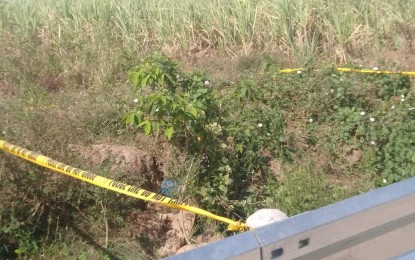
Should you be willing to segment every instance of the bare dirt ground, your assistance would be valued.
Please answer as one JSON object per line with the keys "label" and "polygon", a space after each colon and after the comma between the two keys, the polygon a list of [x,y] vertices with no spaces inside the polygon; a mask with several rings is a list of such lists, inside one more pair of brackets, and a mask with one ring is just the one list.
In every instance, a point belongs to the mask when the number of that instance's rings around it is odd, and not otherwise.
{"label": "bare dirt ground", "polygon": [[[196,217],[193,213],[182,211],[176,211],[172,212],[170,209],[154,203],[148,203],[140,210],[134,211],[131,215],[129,221],[136,227],[131,231],[130,236],[136,238],[140,241],[158,241],[159,248],[157,251],[158,255],[163,257],[186,251],[207,243],[222,239],[224,236],[218,233],[200,234],[192,243],[190,240],[193,236]],[[84,147],[74,144],[73,149],[81,153],[80,154],[89,164],[97,166],[104,164],[109,164],[111,171],[116,174],[111,177],[118,180],[128,179],[131,185],[136,185],[153,192],[160,193],[160,183],[163,178],[163,174],[158,165],[154,156],[147,152],[130,146],[125,146],[113,144],[96,144]]]}

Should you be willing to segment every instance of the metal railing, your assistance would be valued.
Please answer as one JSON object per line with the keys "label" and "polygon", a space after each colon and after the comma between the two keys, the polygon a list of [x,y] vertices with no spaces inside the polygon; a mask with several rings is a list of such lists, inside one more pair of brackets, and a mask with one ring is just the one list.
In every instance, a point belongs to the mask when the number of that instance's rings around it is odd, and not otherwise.
{"label": "metal railing", "polygon": [[230,237],[169,258],[169,260],[202,259],[329,259],[397,259],[402,260],[415,259],[415,177],[354,197],[308,212],[294,216],[285,220]]}

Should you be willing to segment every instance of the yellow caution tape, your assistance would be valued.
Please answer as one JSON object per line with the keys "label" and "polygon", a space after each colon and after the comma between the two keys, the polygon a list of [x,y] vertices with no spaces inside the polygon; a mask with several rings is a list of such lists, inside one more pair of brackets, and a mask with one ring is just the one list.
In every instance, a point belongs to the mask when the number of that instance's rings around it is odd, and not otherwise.
{"label": "yellow caution tape", "polygon": [[85,171],[76,168],[62,163],[42,155],[34,152],[9,143],[3,140],[0,140],[0,149],[1,149],[9,153],[39,165],[70,176],[92,184],[104,188],[120,193],[133,197],[147,201],[158,203],[168,207],[184,210],[229,224],[228,226],[228,230],[233,231],[243,231],[247,230],[246,224],[213,214],[205,210],[185,204],[174,199],[155,193],[133,186],[122,183]]}
{"label": "yellow caution tape", "polygon": [[[349,68],[339,67],[335,70],[342,72],[353,72],[357,73],[376,74],[396,74],[408,76],[415,76],[415,72],[407,72],[382,70],[364,69],[359,69]],[[291,69],[286,69],[278,70],[279,73],[285,73],[300,72],[305,68],[289,68]]]}
{"label": "yellow caution tape", "polygon": [[303,70],[303,68],[293,68],[289,69],[282,69],[277,72],[281,73],[288,73],[297,72]]}
{"label": "yellow caution tape", "polygon": [[415,76],[415,72],[405,72],[381,70],[365,69],[361,69],[345,68],[339,67],[338,66],[337,71],[346,72],[366,73],[371,74],[397,74],[409,76]]}

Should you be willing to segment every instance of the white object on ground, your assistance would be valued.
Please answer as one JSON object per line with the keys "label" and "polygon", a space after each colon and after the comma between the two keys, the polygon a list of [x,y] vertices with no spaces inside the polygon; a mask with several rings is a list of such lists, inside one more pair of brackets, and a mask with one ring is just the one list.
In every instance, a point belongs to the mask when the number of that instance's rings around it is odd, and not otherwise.
{"label": "white object on ground", "polygon": [[256,228],[272,223],[288,218],[286,214],[281,211],[277,209],[260,209],[253,214],[248,217],[246,223],[249,228]]}

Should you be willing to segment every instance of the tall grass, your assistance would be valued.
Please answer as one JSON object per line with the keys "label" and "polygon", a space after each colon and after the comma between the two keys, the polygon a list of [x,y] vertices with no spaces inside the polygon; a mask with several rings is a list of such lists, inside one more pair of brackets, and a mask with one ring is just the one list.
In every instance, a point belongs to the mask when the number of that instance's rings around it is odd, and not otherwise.
{"label": "tall grass", "polygon": [[1,33],[0,50],[5,55],[0,55],[0,70],[5,79],[17,81],[28,79],[53,88],[58,85],[98,87],[104,83],[113,84],[148,51],[159,50],[170,56],[192,57],[202,57],[207,54],[217,53],[227,56],[237,56],[265,52],[278,53],[300,65],[311,58],[322,58],[338,62],[347,62],[349,57],[366,52],[376,52],[386,47],[405,48],[415,39],[412,22],[415,18],[415,1],[385,0],[360,1],[352,0],[301,0],[297,1],[281,0],[237,0],[233,1],[217,0],[208,1],[196,0],[171,1],[117,0],[94,0],[90,1],[76,0],[14,0],[0,2],[0,17]]}
{"label": "tall grass", "polygon": [[111,42],[103,45],[108,48],[116,46],[128,50],[143,50],[162,48],[166,51],[183,53],[190,52],[194,54],[217,50],[233,55],[244,54],[254,51],[268,51],[279,50],[291,55],[306,54],[312,55],[338,53],[345,55],[353,50],[367,47],[376,48],[383,44],[379,39],[397,37],[396,23],[410,23],[415,20],[414,0],[405,1],[396,0],[388,1],[377,0],[367,1],[343,0],[301,0],[297,1],[281,0],[245,0],[227,1],[221,0],[205,1],[199,0],[165,1],[161,0],[155,1],[131,0],[122,1],[108,0],[95,0],[91,1],[73,0],[16,0],[2,4],[2,31],[20,35],[39,35],[39,31],[43,31],[51,43],[58,44],[64,41],[87,44],[92,42],[98,45],[106,40]]}

